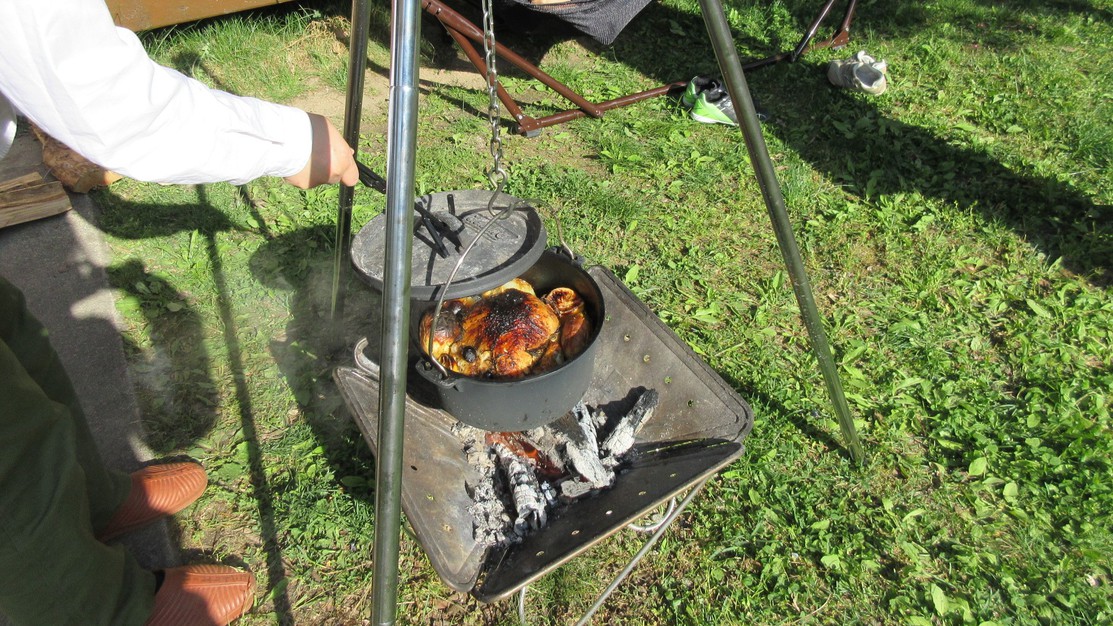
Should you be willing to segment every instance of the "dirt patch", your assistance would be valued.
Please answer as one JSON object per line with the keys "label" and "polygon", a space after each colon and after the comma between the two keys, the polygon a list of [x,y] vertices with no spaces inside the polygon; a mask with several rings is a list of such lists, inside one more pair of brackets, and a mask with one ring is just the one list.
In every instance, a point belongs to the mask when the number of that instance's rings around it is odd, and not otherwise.
{"label": "dirt patch", "polygon": [[[346,104],[346,93],[342,90],[326,85],[315,79],[310,79],[306,90],[287,103],[292,106],[327,117],[339,128],[343,122]],[[419,89],[423,91],[434,91],[441,88],[451,87],[486,91],[486,83],[484,77],[473,71],[421,67],[419,75]],[[369,112],[380,111],[385,113],[389,104],[389,76],[373,71],[368,71],[365,78],[363,106],[365,120],[370,117]]]}
{"label": "dirt patch", "polygon": [[440,86],[446,86],[486,91],[487,85],[485,77],[474,70],[458,69],[446,69],[421,67],[419,77],[419,81],[422,87],[434,89]]}
{"label": "dirt patch", "polygon": [[303,93],[289,102],[289,105],[310,112],[322,115],[329,119],[335,124],[342,124],[344,116],[346,95],[341,91],[322,86]]}
{"label": "dirt patch", "polygon": [[[346,93],[341,90],[330,87],[311,80],[309,88],[288,103],[292,106],[328,117],[339,129],[343,126],[346,104]],[[389,90],[386,79],[370,71],[365,80],[363,99],[364,118],[368,117],[368,112],[377,110],[386,111]]]}

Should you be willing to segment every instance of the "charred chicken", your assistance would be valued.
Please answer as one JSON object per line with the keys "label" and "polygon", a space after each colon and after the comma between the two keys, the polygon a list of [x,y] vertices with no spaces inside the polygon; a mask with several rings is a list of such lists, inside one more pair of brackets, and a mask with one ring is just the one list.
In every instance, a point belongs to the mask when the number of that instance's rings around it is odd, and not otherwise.
{"label": "charred chicken", "polygon": [[432,321],[432,311],[426,313],[421,320],[419,336],[422,350],[428,350],[432,332],[432,356],[447,369],[466,376],[499,379],[513,379],[548,370],[572,358],[586,348],[592,325],[586,314],[583,301],[573,289],[557,288],[539,298],[529,283],[520,279],[515,279],[476,298],[465,298],[445,301],[436,324]]}

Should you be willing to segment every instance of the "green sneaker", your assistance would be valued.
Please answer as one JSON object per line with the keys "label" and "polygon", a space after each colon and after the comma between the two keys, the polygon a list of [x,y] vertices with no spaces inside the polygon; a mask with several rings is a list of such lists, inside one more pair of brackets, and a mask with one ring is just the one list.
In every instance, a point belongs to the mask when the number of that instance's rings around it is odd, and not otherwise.
{"label": "green sneaker", "polygon": [[701,93],[709,89],[721,87],[719,81],[713,78],[704,76],[697,76],[689,81],[680,99],[681,104],[687,108],[692,108]]}
{"label": "green sneaker", "polygon": [[730,97],[726,90],[719,86],[700,93],[693,106],[690,115],[696,121],[704,123],[716,123],[734,126],[738,125],[737,117]]}

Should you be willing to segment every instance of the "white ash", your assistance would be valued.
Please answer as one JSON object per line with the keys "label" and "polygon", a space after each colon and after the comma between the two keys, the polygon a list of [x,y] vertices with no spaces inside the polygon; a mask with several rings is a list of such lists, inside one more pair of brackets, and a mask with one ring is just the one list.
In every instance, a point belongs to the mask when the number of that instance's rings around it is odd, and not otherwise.
{"label": "white ash", "polygon": [[602,464],[611,470],[618,465],[622,457],[629,451],[642,427],[652,415],[660,402],[659,393],[653,389],[649,389],[639,397],[633,408],[621,419],[615,425],[611,432],[602,443],[600,453],[602,457]]}
{"label": "white ash", "polygon": [[[541,461],[520,455],[501,443],[487,444],[486,432],[458,423],[452,431],[462,441],[470,463],[477,469],[479,484],[468,486],[474,501],[469,509],[474,519],[474,537],[477,543],[489,547],[501,547],[520,542],[527,534],[544,526],[552,510],[611,486],[617,478],[615,472],[631,449],[638,433],[659,404],[659,394],[651,388],[642,394],[628,413],[609,420],[604,411],[595,411],[581,402],[569,413],[548,425],[523,433],[525,440],[535,448]],[[604,437],[608,422],[614,423]],[[554,470],[560,478],[550,477]]]}
{"label": "white ash", "polygon": [[[570,483],[579,482],[587,483],[591,489],[602,489],[612,485],[615,477],[614,473],[603,465],[600,458],[598,436],[591,411],[581,401],[571,413],[559,419],[556,427],[564,436],[564,445],[558,451],[573,471],[572,478],[563,482],[561,492],[567,499],[569,495],[564,486]],[[576,494],[581,494],[581,488],[570,486]]]}
{"label": "white ash", "polygon": [[556,490],[552,482],[548,481],[540,481],[540,486],[545,498],[545,500],[550,510],[555,509],[560,503],[559,495]]}
{"label": "white ash", "polygon": [[506,490],[499,487],[502,480],[496,473],[492,463],[490,474],[482,477],[472,491],[473,504],[468,509],[473,518],[473,535],[478,543],[489,546],[506,545],[520,541],[521,537],[513,533],[515,529],[515,524],[509,513],[510,508],[501,496]]}
{"label": "white ash", "polygon": [[516,543],[521,540],[520,536],[513,534],[514,524],[510,514],[511,506],[503,496],[507,490],[503,485],[504,480],[497,471],[497,458],[493,450],[484,443],[484,432],[458,422],[452,428],[453,433],[461,440],[469,462],[476,470],[478,475],[475,483],[466,485],[472,498],[472,503],[468,510],[473,519],[473,535],[477,543],[488,546],[498,546]]}
{"label": "white ash", "polygon": [[516,534],[523,536],[530,531],[543,527],[547,521],[548,503],[534,470],[526,460],[510,451],[505,445],[495,444],[493,449],[508,480],[509,487],[517,515],[513,523],[513,529]]}

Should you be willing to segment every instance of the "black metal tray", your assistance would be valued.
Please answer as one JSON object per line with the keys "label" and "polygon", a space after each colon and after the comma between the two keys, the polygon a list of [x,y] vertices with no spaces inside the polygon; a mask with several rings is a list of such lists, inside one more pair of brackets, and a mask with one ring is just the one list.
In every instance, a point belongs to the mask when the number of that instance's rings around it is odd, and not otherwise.
{"label": "black metal tray", "polygon": [[[547,526],[509,549],[493,553],[474,542],[466,481],[476,478],[459,441],[449,430],[456,421],[412,382],[407,396],[402,507],[416,536],[441,579],[454,590],[469,592],[482,602],[496,602],[543,575],[739,458],[754,421],[751,408],[607,269],[596,266],[588,271],[601,287],[608,310],[592,382],[584,402],[613,416],[626,413],[643,390],[654,387],[660,394],[660,405],[638,435],[629,465],[619,474],[614,487],[565,507],[551,516]],[[376,453],[379,390],[375,368],[357,348],[357,367],[340,367],[333,373],[346,403],[372,451]]]}

